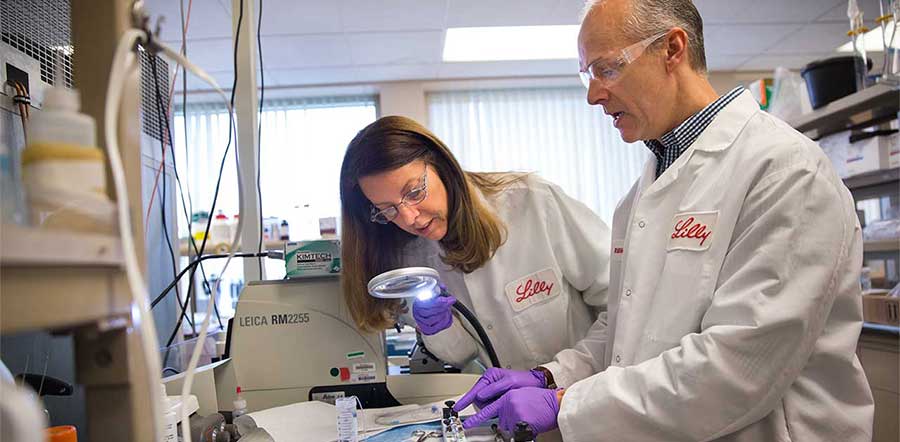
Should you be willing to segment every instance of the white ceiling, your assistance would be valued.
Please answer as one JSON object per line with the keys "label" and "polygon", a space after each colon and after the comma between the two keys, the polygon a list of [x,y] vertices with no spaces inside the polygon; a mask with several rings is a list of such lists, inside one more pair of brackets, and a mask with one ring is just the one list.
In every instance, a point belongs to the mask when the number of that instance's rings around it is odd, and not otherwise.
{"label": "white ceiling", "polygon": [[[441,62],[444,33],[447,27],[577,24],[583,0],[253,0],[257,12],[263,7],[262,39],[266,86],[323,85],[409,80],[433,80],[467,78],[574,75],[577,69],[576,60],[457,63]],[[704,19],[706,51],[710,69],[714,71],[733,71],[770,70],[780,66],[796,69],[815,59],[834,55],[834,49],[847,41],[846,0],[694,0]],[[193,0],[187,46],[188,56],[225,86],[232,82],[232,0]],[[180,4],[189,0],[145,0],[153,17],[164,16],[162,39],[173,46],[180,46]],[[878,0],[860,0],[868,22],[878,15]],[[191,79],[188,88],[206,88]]]}

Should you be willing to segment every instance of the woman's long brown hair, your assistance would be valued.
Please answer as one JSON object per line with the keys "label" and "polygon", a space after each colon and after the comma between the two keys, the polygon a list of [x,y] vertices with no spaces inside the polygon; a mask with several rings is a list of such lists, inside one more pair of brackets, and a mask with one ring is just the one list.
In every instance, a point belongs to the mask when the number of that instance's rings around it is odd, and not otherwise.
{"label": "woman's long brown hair", "polygon": [[502,222],[483,202],[477,195],[476,189],[486,196],[494,195],[511,184],[522,179],[522,174],[500,173],[501,174],[464,172],[446,145],[428,130],[413,120],[398,115],[381,118],[360,131],[348,146],[342,165],[340,177],[340,192],[342,208],[342,281],[345,300],[357,325],[364,331],[381,331],[393,325],[400,306],[399,301],[373,298],[367,294],[367,283],[375,275],[400,267],[400,254],[404,246],[415,237],[392,224],[381,225],[370,221],[371,204],[362,192],[358,183],[360,178],[393,170],[415,161],[424,161],[432,167],[447,189],[448,207],[448,232],[440,242],[444,255],[444,262],[467,273],[482,266],[505,240],[506,230]]}

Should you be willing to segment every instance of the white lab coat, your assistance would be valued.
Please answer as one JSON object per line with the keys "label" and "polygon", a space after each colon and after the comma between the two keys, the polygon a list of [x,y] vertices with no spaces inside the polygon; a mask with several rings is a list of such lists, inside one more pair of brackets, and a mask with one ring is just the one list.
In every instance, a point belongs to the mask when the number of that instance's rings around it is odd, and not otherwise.
{"label": "white lab coat", "polygon": [[[585,205],[568,196],[557,186],[532,175],[485,201],[506,225],[508,237],[484,266],[468,274],[452,269],[441,261],[442,250],[437,242],[417,237],[407,248],[402,261],[405,266],[428,266],[437,269],[449,292],[473,311],[489,336],[501,362],[505,367],[524,370],[552,360],[556,354],[583,339],[601,310],[605,310],[608,281],[609,251],[609,230],[605,223]],[[431,336],[423,336],[427,349],[446,362],[461,368],[477,357],[487,366],[488,360],[477,344],[472,331],[463,325],[455,312],[454,321],[450,328]],[[410,312],[400,319],[411,325],[415,322]]]}
{"label": "white lab coat", "polygon": [[655,158],[649,159],[642,177],[621,202],[614,215],[609,310],[593,327],[592,336],[604,331],[609,338],[577,345],[567,358],[547,365],[562,386],[568,386],[559,415],[560,428],[566,442],[629,441],[869,441],[872,433],[873,399],[855,350],[862,323],[859,277],[862,255],[860,229],[850,195],[817,145],[781,121],[761,111],[747,90],[725,108],[687,151],[655,181]]}

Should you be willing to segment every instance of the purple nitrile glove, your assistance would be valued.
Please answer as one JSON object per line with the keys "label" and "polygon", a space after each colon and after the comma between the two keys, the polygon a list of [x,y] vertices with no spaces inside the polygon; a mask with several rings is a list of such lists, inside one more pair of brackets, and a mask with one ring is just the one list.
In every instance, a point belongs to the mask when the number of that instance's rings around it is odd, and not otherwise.
{"label": "purple nitrile glove", "polygon": [[428,336],[433,335],[450,327],[452,323],[453,319],[451,307],[457,301],[455,297],[449,295],[445,296],[438,296],[428,300],[421,300],[417,298],[413,305],[413,316],[421,332]]}
{"label": "purple nitrile glove", "polygon": [[464,429],[469,429],[480,425],[492,418],[499,417],[499,427],[510,433],[514,431],[517,423],[523,421],[528,423],[536,434],[545,433],[558,427],[559,402],[557,398],[557,390],[551,389],[531,387],[526,387],[507,392],[499,399],[489,404],[479,412],[463,422]]}
{"label": "purple nitrile glove", "polygon": [[546,379],[542,372],[535,370],[523,371],[498,368],[489,368],[476,383],[454,406],[454,410],[458,412],[464,409],[474,402],[477,408],[482,409],[488,404],[508,391],[525,387],[546,387]]}

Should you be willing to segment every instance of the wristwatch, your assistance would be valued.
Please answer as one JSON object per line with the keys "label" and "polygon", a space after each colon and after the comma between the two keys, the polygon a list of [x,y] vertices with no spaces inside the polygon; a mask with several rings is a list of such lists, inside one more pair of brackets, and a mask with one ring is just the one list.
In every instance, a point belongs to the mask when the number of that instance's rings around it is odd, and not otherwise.
{"label": "wristwatch", "polygon": [[544,375],[546,385],[545,387],[550,389],[554,389],[558,388],[553,376],[552,372],[548,369],[542,366],[536,366],[533,370],[540,372]]}

